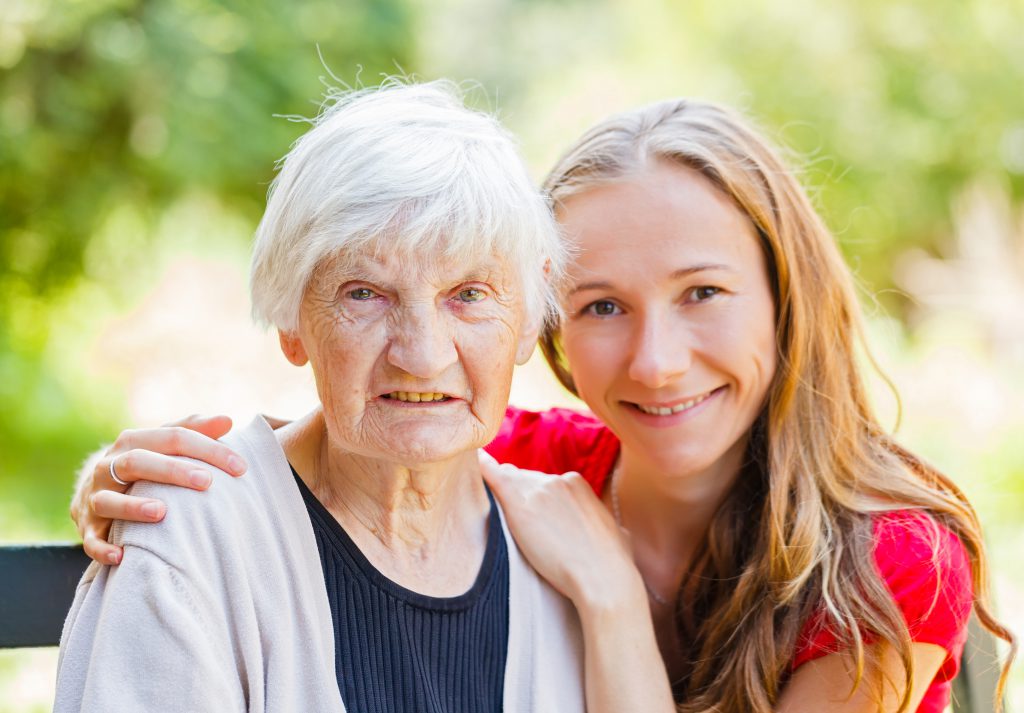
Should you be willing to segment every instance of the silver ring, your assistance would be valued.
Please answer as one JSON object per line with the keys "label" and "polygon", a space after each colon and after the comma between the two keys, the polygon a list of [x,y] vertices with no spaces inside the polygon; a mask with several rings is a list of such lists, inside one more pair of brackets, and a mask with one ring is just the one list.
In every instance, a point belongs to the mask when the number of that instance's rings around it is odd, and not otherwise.
{"label": "silver ring", "polygon": [[117,476],[115,468],[116,456],[115,456],[110,459],[109,464],[109,470],[111,478],[117,483],[123,486],[128,487],[129,483],[124,481]]}

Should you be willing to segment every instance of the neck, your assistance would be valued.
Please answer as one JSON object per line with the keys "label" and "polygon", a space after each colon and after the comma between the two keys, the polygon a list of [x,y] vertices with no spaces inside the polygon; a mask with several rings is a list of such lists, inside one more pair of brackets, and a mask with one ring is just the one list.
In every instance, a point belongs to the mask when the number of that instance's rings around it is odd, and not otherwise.
{"label": "neck", "polygon": [[330,438],[322,410],[318,409],[306,417],[279,430],[279,439],[288,459],[309,488],[369,556],[372,550],[383,549],[389,559],[423,563],[457,543],[464,552],[466,542],[477,542],[486,535],[486,518],[490,506],[480,475],[476,451],[470,451],[448,460],[418,465],[402,464],[345,450]]}
{"label": "neck", "polygon": [[674,562],[679,575],[687,567],[698,545],[705,535],[713,517],[739,477],[746,451],[746,441],[741,441],[710,466],[701,470],[667,474],[643,454],[623,448],[617,468],[618,492],[623,524],[630,532],[634,543],[663,562]]}

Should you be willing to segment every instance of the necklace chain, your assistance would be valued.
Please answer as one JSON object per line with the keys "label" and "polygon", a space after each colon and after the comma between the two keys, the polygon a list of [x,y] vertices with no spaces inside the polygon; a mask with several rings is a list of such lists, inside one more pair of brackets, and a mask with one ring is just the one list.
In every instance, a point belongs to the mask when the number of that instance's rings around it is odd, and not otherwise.
{"label": "necklace chain", "polygon": [[[619,528],[623,528],[619,498],[619,485],[621,470],[621,459],[618,459],[610,475],[610,491],[614,520]],[[640,572],[640,577],[649,596],[657,603],[661,605],[669,605],[671,602],[653,589],[648,583],[642,572]]]}

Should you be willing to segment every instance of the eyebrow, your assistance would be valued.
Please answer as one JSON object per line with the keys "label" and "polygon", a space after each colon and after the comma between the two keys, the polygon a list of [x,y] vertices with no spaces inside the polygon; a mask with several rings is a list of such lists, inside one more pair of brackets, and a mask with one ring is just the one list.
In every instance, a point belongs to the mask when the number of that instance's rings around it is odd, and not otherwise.
{"label": "eyebrow", "polygon": [[[720,270],[721,271],[735,272],[735,270],[728,265],[716,263],[700,263],[695,265],[690,266],[673,271],[669,277],[674,280],[683,278],[699,272]],[[591,290],[608,290],[613,288],[612,282],[604,281],[592,281],[578,284],[571,289],[569,293],[571,295],[581,292]]]}

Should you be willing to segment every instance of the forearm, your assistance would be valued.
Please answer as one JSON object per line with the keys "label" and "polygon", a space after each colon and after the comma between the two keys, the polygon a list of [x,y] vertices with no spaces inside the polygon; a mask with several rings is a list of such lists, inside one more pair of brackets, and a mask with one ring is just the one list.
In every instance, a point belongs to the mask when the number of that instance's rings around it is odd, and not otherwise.
{"label": "forearm", "polygon": [[657,643],[645,592],[641,584],[625,598],[617,602],[591,602],[578,607],[584,637],[586,694],[588,713],[607,713],[635,710],[653,713],[674,713],[675,709],[667,674]]}

